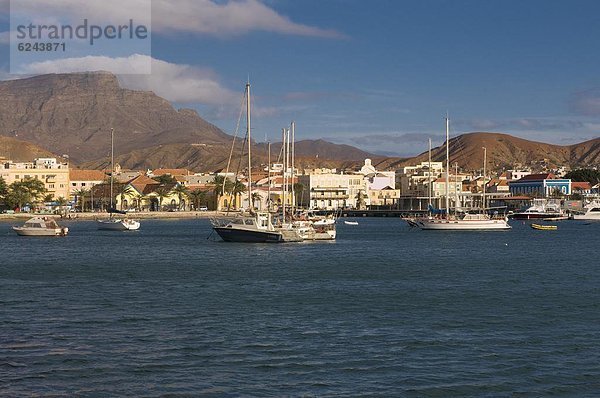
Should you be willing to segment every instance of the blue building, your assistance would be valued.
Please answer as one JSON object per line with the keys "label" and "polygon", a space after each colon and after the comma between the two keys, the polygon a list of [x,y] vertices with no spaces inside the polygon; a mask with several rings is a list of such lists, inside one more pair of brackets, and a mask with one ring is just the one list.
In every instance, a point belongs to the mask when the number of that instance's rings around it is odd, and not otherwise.
{"label": "blue building", "polygon": [[546,174],[534,174],[528,175],[516,181],[509,182],[509,189],[512,196],[521,195],[541,197],[550,197],[557,191],[564,195],[571,195],[572,187],[570,179],[556,179],[553,174],[548,173]]}

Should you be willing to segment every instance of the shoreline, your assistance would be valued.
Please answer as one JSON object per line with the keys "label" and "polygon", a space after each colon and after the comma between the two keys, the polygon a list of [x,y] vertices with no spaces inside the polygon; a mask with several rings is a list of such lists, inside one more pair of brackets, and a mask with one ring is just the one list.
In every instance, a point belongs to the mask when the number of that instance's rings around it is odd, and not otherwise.
{"label": "shoreline", "polygon": [[[125,217],[133,219],[192,219],[196,218],[200,219],[217,218],[221,218],[228,217],[238,212],[230,212],[228,216],[227,213],[218,211],[194,211],[166,212],[156,211],[154,212],[142,212],[128,213]],[[67,213],[66,217],[61,215],[53,214],[29,213],[0,214],[0,222],[20,221],[24,221],[36,216],[41,216],[50,217],[58,220],[67,221],[88,221],[98,219],[108,218],[110,213],[104,212],[91,213],[87,212],[85,213]],[[124,215],[117,215],[117,217],[124,217]]]}

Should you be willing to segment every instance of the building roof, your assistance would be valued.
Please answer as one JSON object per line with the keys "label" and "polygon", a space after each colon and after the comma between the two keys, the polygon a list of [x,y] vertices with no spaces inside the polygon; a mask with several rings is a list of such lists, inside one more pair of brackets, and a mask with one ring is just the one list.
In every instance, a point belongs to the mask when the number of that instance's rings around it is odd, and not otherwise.
{"label": "building roof", "polygon": [[165,175],[178,176],[185,176],[193,173],[186,169],[157,169],[152,171],[152,175],[157,176]]}
{"label": "building roof", "polygon": [[589,190],[592,188],[590,183],[588,182],[572,182],[571,184],[572,190]]}
{"label": "building roof", "polygon": [[543,173],[541,174],[530,174],[523,177],[521,179],[517,180],[517,182],[536,181],[542,181],[548,179],[554,179],[556,178],[554,174],[550,173]]}
{"label": "building roof", "polygon": [[108,175],[103,171],[99,170],[69,169],[69,177],[71,181],[102,181],[107,178]]}

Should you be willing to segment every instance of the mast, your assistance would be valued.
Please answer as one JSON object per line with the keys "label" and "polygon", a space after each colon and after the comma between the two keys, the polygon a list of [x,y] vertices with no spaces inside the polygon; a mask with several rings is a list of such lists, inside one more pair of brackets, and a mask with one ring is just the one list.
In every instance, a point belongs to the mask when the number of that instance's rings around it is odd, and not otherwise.
{"label": "mast", "polygon": [[252,196],[252,189],[251,184],[252,184],[251,161],[251,118],[250,114],[251,110],[250,95],[250,85],[249,80],[246,85],[247,105],[246,114],[247,112],[247,129],[248,151],[248,190],[249,206],[251,210],[253,209]]}
{"label": "mast", "polygon": [[446,168],[446,172],[445,187],[446,185],[445,194],[446,217],[447,220],[449,216],[449,119],[447,115],[446,118]]}
{"label": "mast", "polygon": [[267,207],[267,211],[270,212],[271,206],[271,200],[270,198],[271,190],[271,144],[272,143],[268,142],[268,190]]}
{"label": "mast", "polygon": [[458,186],[458,164],[459,163],[455,162],[455,182],[454,186],[455,194],[455,213],[457,212],[458,208],[459,201]]}
{"label": "mast", "polygon": [[429,160],[428,158],[429,163],[428,165],[429,169],[428,174],[428,210],[429,212],[432,204],[432,188],[431,183],[432,185],[431,174],[431,147],[432,145],[431,138],[429,138],[429,150],[428,155],[429,153]]}
{"label": "mast", "polygon": [[294,187],[295,162],[295,123],[296,122],[292,121],[291,126],[291,193],[292,197],[291,204],[292,211],[291,213],[293,218],[295,211],[296,202]]}
{"label": "mast", "polygon": [[285,153],[286,145],[286,129],[282,127],[282,160],[283,164],[282,171],[282,206],[283,204],[282,210],[282,214],[283,222],[285,222],[286,208],[285,204],[286,202],[286,164],[286,151]]}
{"label": "mast", "polygon": [[483,208],[484,214],[486,211],[486,171],[487,155],[487,151],[486,147],[483,147],[484,151],[484,155],[483,174]]}
{"label": "mast", "polygon": [[286,176],[286,200],[284,203],[284,207],[286,206],[288,201],[290,201],[289,199],[289,195],[290,191],[289,186],[290,181],[289,180],[289,176],[290,176],[288,171],[290,167],[290,128],[286,129],[286,166],[284,170],[284,172]]}
{"label": "mast", "polygon": [[[114,128],[111,128],[111,167],[110,188],[110,205],[109,210],[113,208],[113,190],[114,168]],[[112,212],[111,210],[110,216],[112,217]]]}

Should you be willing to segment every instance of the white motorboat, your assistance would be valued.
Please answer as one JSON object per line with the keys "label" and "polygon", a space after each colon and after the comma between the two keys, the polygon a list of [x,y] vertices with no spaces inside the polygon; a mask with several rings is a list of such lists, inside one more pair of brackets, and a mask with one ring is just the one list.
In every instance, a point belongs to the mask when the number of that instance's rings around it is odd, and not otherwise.
{"label": "white motorboat", "polygon": [[349,225],[358,225],[358,222],[354,221],[344,221],[344,224]]}
{"label": "white motorboat", "polygon": [[33,217],[24,223],[24,225],[20,227],[13,227],[13,229],[19,236],[36,236],[40,237],[55,236],[66,236],[68,232],[68,228],[59,226],[54,219],[47,217]]}
{"label": "white motorboat", "polygon": [[584,206],[582,211],[572,211],[571,218],[575,220],[600,220],[600,201],[594,200]]}
{"label": "white motorboat", "polygon": [[541,219],[554,219],[560,217],[564,217],[564,213],[559,202],[555,200],[539,199],[534,199],[532,206],[522,211],[516,212],[511,215],[511,218],[518,220]]}
{"label": "white motorboat", "polygon": [[279,243],[303,240],[298,236],[293,235],[294,230],[289,229],[275,228],[271,221],[271,215],[265,211],[252,216],[240,216],[224,223],[219,222],[219,220],[213,220],[213,230],[226,242],[259,243]]}

